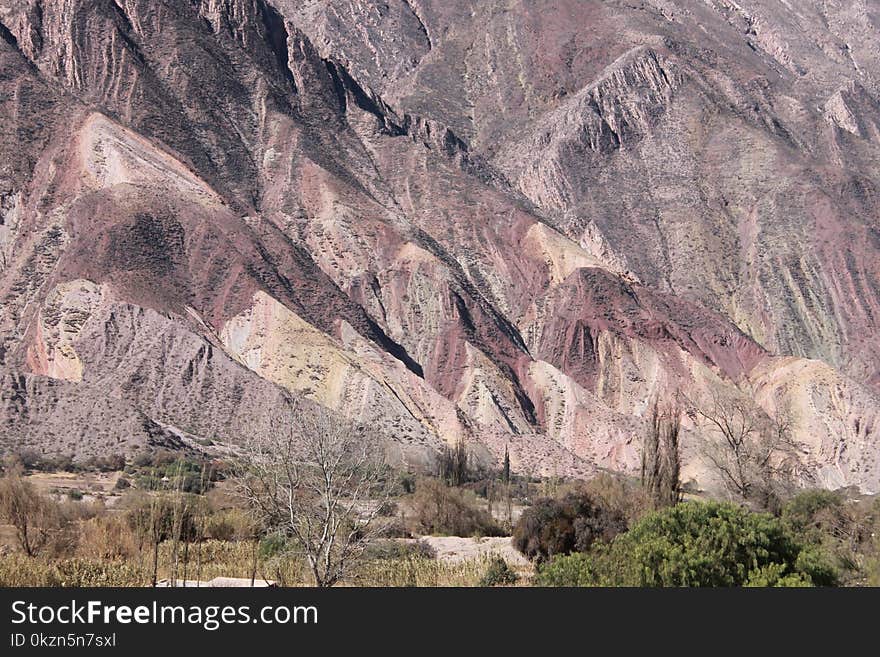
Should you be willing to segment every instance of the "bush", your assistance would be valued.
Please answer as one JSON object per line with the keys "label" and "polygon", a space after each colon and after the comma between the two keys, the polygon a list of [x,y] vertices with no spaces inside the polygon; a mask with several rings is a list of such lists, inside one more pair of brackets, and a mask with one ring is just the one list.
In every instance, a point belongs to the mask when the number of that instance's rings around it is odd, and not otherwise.
{"label": "bush", "polygon": [[365,552],[365,559],[436,559],[436,550],[425,540],[409,541],[385,540],[378,540],[369,544]]}
{"label": "bush", "polygon": [[124,454],[115,454],[107,456],[93,456],[85,463],[88,468],[97,470],[103,472],[112,472],[124,470],[126,464],[126,460]]}
{"label": "bush", "polygon": [[15,454],[14,459],[26,469],[30,470],[39,469],[43,461],[43,455],[38,451],[31,448],[26,448],[19,451]]}
{"label": "bush", "polygon": [[261,559],[270,559],[284,555],[292,550],[292,545],[289,539],[278,533],[274,533],[266,536],[260,541],[258,554]]}
{"label": "bush", "polygon": [[411,494],[415,492],[417,480],[415,476],[409,472],[403,471],[398,474],[397,487],[404,494]]}
{"label": "bush", "polygon": [[821,490],[809,490],[800,493],[790,500],[782,510],[782,520],[790,531],[828,554],[833,555],[839,573],[845,584],[861,585],[875,583],[880,523],[880,507],[877,500],[846,500],[841,493]]}
{"label": "bush", "polygon": [[513,543],[515,548],[528,557],[540,562],[555,555],[589,550],[595,540],[607,541],[626,529],[626,521],[618,512],[610,511],[600,505],[588,494],[582,491],[566,493],[561,499],[544,498],[537,501],[534,506],[524,511],[514,530]]}
{"label": "bush", "polygon": [[412,532],[402,517],[396,517],[383,520],[385,521],[381,523],[379,534],[382,538],[413,538]]}
{"label": "bush", "polygon": [[72,455],[58,455],[53,458],[51,457],[45,457],[39,465],[40,469],[47,471],[72,472],[78,468],[74,462]]}
{"label": "bush", "polygon": [[140,552],[138,539],[123,514],[110,514],[101,516],[97,516],[81,524],[78,538],[77,555],[88,559],[107,560],[119,560],[130,559],[138,556]]}
{"label": "bush", "polygon": [[825,490],[806,490],[793,497],[784,507],[781,514],[784,521],[794,532],[801,533],[816,529],[821,531],[830,521],[834,522],[839,519],[844,500],[838,493]]}
{"label": "bush", "polygon": [[480,582],[480,586],[484,587],[505,586],[514,585],[519,578],[502,557],[496,555],[489,564],[485,573]]}
{"label": "bush", "polygon": [[446,486],[441,480],[425,478],[419,480],[412,502],[418,529],[422,534],[465,536],[496,536],[504,534],[486,511],[480,508],[473,493]]}
{"label": "bush", "polygon": [[[584,553],[574,553],[569,555],[560,555],[538,568],[535,580],[535,585],[549,587],[580,587],[597,586],[603,580],[596,565],[598,560],[596,556]],[[603,547],[599,544],[598,549]]]}
{"label": "bush", "polygon": [[651,501],[643,488],[634,481],[621,475],[602,473],[588,481],[582,489],[604,508],[625,518],[628,524],[632,524],[652,509]]}
{"label": "bush", "polygon": [[745,585],[778,586],[803,585],[827,586],[837,584],[837,574],[822,551],[815,546],[806,546],[791,535],[780,520],[766,514],[753,513],[733,504],[689,502],[647,515],[628,532],[619,536],[611,544],[597,543],[589,553],[556,558],[539,570],[536,583],[549,586],[741,586]]}
{"label": "bush", "polygon": [[160,452],[144,462],[144,458],[135,459],[136,474],[135,479],[138,488],[151,491],[166,490],[182,491],[186,493],[203,494],[217,478],[217,469],[213,463],[193,461],[182,458],[170,459],[169,453]]}
{"label": "bush", "polygon": [[209,514],[202,519],[202,530],[203,538],[224,541],[231,541],[249,538],[255,533],[254,521],[248,514],[238,509],[226,509]]}

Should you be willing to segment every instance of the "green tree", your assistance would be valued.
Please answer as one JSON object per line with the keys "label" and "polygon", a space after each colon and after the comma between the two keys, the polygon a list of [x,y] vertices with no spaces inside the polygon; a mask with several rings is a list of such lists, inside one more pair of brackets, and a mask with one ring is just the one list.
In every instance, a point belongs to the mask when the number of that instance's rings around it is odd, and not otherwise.
{"label": "green tree", "polygon": [[438,469],[438,476],[450,486],[460,486],[469,480],[470,476],[468,462],[468,455],[465,443],[463,439],[459,439],[456,443],[454,447],[445,446],[439,456]]}
{"label": "green tree", "polygon": [[751,512],[742,507],[728,503],[688,502],[649,514],[610,543],[598,543],[588,553],[555,558],[541,569],[536,582],[542,585],[589,586],[593,585],[665,587],[696,586],[718,587],[747,586],[835,585],[838,576],[823,552],[815,546],[805,544],[790,533],[779,519],[767,514]]}
{"label": "green tree", "polygon": [[502,556],[495,556],[490,562],[486,571],[480,581],[480,586],[484,587],[505,586],[509,586],[514,584],[518,581],[518,577]]}

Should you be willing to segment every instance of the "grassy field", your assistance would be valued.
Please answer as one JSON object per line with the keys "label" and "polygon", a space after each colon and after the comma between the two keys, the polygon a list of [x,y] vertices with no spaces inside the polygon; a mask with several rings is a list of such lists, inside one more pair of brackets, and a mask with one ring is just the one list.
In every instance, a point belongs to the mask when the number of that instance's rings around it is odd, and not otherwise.
{"label": "grassy field", "polygon": [[[0,587],[42,586],[57,587],[151,586],[150,553],[144,552],[141,556],[112,559],[99,559],[84,557],[32,558],[10,550],[0,558]],[[420,556],[367,559],[341,585],[358,586],[421,587],[466,587],[479,586],[494,557],[491,553],[465,559],[431,558]],[[189,545],[186,568],[178,567],[178,577],[206,581],[219,577],[251,578],[253,571],[254,543],[209,540],[199,545]],[[307,586],[311,583],[302,563],[294,559],[257,558],[256,577],[281,583],[285,586]],[[158,579],[171,578],[171,544],[165,543],[160,546]],[[519,577],[518,583],[527,584],[533,574],[528,564],[513,563],[511,567]],[[477,539],[460,539],[464,542]]]}

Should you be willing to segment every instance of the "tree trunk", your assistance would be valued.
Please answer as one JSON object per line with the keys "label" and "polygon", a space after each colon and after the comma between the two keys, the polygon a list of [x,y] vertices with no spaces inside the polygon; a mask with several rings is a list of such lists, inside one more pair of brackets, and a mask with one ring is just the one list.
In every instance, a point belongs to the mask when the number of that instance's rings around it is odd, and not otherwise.
{"label": "tree trunk", "polygon": [[251,584],[252,589],[255,585],[255,581],[257,569],[257,561],[259,541],[255,539],[253,548],[252,559]]}
{"label": "tree trunk", "polygon": [[152,580],[152,586],[156,588],[157,582],[158,562],[159,542],[157,539],[153,541],[153,557]]}

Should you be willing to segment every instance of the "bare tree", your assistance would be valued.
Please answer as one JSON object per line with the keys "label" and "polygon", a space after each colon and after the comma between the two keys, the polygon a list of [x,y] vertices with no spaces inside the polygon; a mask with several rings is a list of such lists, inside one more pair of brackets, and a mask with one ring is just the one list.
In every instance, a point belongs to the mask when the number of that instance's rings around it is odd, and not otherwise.
{"label": "bare tree", "polygon": [[13,526],[18,543],[27,556],[32,557],[51,544],[54,537],[62,528],[62,522],[56,503],[41,493],[29,482],[24,478],[21,463],[11,463],[6,464],[4,477],[0,478],[0,519]]}
{"label": "bare tree", "polygon": [[693,407],[694,415],[704,420],[716,438],[707,442],[703,451],[705,457],[714,467],[731,495],[752,506],[766,510],[775,510],[792,484],[792,456],[791,425],[788,412],[783,409],[778,411],[775,418],[770,418],[747,399],[724,397],[714,392],[711,405],[706,408]]}
{"label": "bare tree", "polygon": [[650,424],[643,441],[641,476],[643,487],[655,507],[675,506],[681,499],[680,473],[681,461],[679,437],[680,433],[682,411],[678,405],[662,408],[656,400],[652,405]]}
{"label": "bare tree", "polygon": [[294,409],[291,422],[262,437],[249,439],[242,452],[243,470],[238,480],[241,492],[265,532],[279,534],[293,541],[306,560],[315,584],[320,587],[332,586],[346,576],[362,555],[367,543],[379,533],[376,520],[389,493],[384,453],[376,437],[364,428],[352,426],[322,407],[312,407],[300,402]]}

